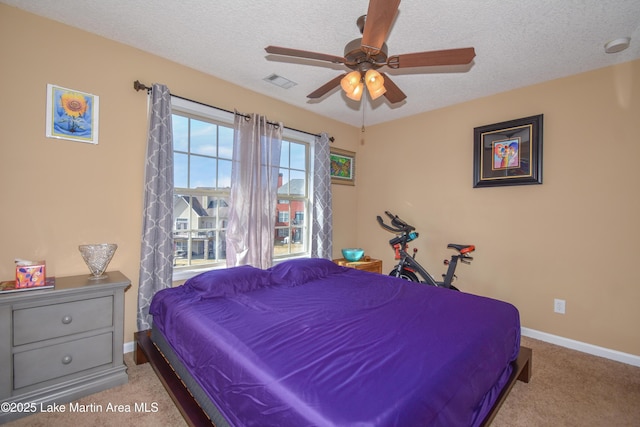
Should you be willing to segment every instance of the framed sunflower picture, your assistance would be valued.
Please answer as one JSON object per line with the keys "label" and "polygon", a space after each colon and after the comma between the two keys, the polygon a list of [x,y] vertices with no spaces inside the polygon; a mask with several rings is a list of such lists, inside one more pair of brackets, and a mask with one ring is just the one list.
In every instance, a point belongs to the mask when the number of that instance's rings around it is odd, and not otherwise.
{"label": "framed sunflower picture", "polygon": [[355,185],[355,152],[331,147],[330,150],[330,175],[332,184]]}
{"label": "framed sunflower picture", "polygon": [[46,130],[46,136],[50,138],[57,138],[93,144],[98,144],[99,117],[99,96],[48,84],[47,89]]}

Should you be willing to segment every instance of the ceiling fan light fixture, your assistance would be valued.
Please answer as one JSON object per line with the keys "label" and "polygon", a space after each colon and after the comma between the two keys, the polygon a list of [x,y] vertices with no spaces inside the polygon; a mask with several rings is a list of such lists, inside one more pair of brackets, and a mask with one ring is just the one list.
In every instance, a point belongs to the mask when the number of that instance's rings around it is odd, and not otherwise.
{"label": "ceiling fan light fixture", "polygon": [[[317,99],[324,96],[340,85],[350,99],[360,99],[364,90],[369,91],[372,100],[384,94],[388,102],[392,104],[400,103],[407,97],[389,75],[365,72],[385,66],[394,69],[421,67],[466,65],[471,64],[476,53],[473,47],[418,52],[389,56],[386,41],[397,14],[400,0],[369,0],[368,13],[358,19],[357,24],[362,36],[347,43],[342,57],[309,51],[275,46],[266,46],[266,53],[340,64],[350,70],[356,70],[335,77],[306,96],[311,99]],[[363,78],[363,74],[369,74],[374,77]],[[367,86],[366,90],[361,83]]]}
{"label": "ceiling fan light fixture", "polygon": [[350,91],[345,91],[346,96],[351,99],[355,101],[360,101],[364,90],[364,83],[360,82]]}
{"label": "ceiling fan light fixture", "polygon": [[374,100],[386,93],[386,88],[383,86],[380,87],[380,88],[374,91],[373,90],[369,90],[369,94],[371,99]]}
{"label": "ceiling fan light fixture", "polygon": [[386,92],[386,88],[384,86],[384,79],[382,75],[374,69],[371,69],[366,72],[365,76],[365,80],[367,88],[369,92],[371,99],[374,100],[381,96]]}
{"label": "ceiling fan light fixture", "polygon": [[349,73],[342,78],[341,82],[341,86],[343,90],[347,93],[353,92],[358,85],[360,84],[361,80],[361,75],[359,71],[356,70]]}
{"label": "ceiling fan light fixture", "polygon": [[384,84],[384,79],[380,73],[373,69],[369,69],[366,73],[365,76],[365,80],[368,88],[376,88],[376,89]]}

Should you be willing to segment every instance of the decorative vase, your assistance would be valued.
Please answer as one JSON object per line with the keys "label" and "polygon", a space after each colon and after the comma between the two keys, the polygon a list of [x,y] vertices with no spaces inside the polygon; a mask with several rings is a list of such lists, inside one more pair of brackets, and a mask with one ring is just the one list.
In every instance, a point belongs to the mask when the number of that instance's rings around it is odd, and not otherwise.
{"label": "decorative vase", "polygon": [[78,247],[81,254],[91,273],[90,280],[102,279],[108,276],[104,273],[114,254],[117,248],[117,244],[109,244],[106,243],[102,244],[91,244],[81,245]]}

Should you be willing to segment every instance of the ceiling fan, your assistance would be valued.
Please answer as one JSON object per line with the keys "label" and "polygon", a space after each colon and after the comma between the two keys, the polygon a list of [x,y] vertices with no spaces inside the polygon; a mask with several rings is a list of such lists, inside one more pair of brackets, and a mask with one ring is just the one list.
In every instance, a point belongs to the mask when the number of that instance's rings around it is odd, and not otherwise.
{"label": "ceiling fan", "polygon": [[372,99],[384,95],[391,104],[405,100],[406,96],[387,74],[377,72],[380,67],[386,66],[393,69],[430,66],[461,65],[470,63],[476,55],[473,47],[412,53],[390,56],[385,42],[398,9],[400,0],[370,0],[367,15],[359,17],[357,21],[362,37],[351,41],[345,46],[344,57],[276,46],[268,46],[264,49],[270,54],[297,57],[341,64],[354,71],[337,76],[306,96],[312,99],[319,98],[340,85],[350,99],[360,100],[366,86]]}

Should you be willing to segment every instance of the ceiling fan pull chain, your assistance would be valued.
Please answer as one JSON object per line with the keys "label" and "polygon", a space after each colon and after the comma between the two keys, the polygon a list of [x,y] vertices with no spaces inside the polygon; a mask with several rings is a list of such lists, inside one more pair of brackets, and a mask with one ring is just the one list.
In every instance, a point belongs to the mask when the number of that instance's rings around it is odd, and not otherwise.
{"label": "ceiling fan pull chain", "polygon": [[362,123],[361,132],[364,133],[365,131],[365,112],[366,104],[367,91],[365,91],[364,96],[365,98],[362,103]]}

